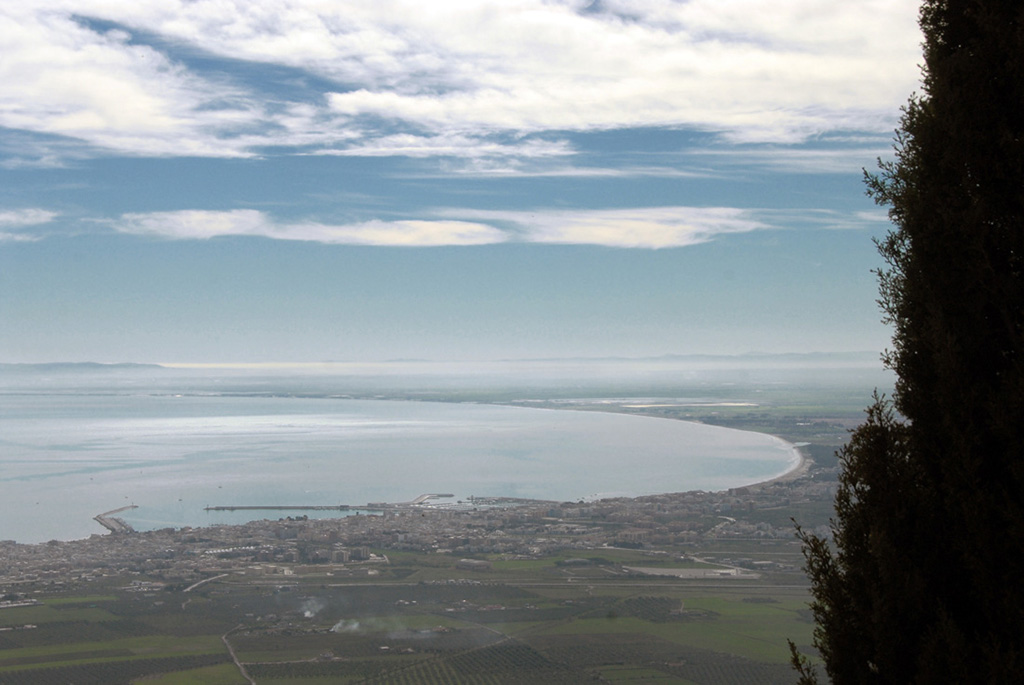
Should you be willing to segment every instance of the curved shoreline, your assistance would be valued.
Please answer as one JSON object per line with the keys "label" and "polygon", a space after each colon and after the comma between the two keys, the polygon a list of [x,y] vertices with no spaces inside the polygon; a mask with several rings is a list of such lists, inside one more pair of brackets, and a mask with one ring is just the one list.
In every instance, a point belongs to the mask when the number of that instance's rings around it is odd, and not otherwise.
{"label": "curved shoreline", "polygon": [[[614,413],[629,421],[627,417],[653,419],[667,419],[718,432],[726,431],[762,437],[766,441],[763,466],[770,467],[749,472],[748,479],[720,480],[692,480],[687,473],[675,471],[679,462],[679,450],[689,443],[689,439],[684,435],[662,442],[663,448],[654,451],[663,458],[651,462],[648,468],[641,469],[643,484],[636,488],[628,488],[634,492],[623,491],[619,494],[610,492],[600,484],[584,490],[582,497],[578,491],[569,499],[577,498],[591,500],[646,497],[653,495],[668,495],[684,492],[696,492],[723,493],[735,488],[759,488],[771,483],[797,479],[808,470],[808,461],[803,451],[788,441],[769,433],[713,424],[679,417],[632,411],[609,411],[605,408],[597,411],[590,409],[591,413]],[[163,511],[155,510],[138,519],[137,529],[176,527],[184,525],[201,526],[220,524],[232,525],[234,521],[212,521],[207,519],[191,522]],[[636,452],[640,444],[633,442],[619,450],[610,453],[608,474],[602,474],[598,468],[593,471],[597,477],[612,476],[623,468],[635,472],[630,466],[623,466],[630,461],[629,455],[641,456],[642,452]],[[471,403],[453,402],[448,404],[488,404],[493,407],[507,410],[512,408],[557,411],[572,409],[579,412],[580,407],[564,406],[531,407],[513,404]],[[668,425],[663,422],[660,430],[653,424],[639,430],[646,436],[664,434]],[[609,421],[596,417],[593,425],[599,427],[608,425]],[[539,495],[545,499],[560,500],[567,498]],[[705,453],[706,458],[714,458],[714,450]],[[568,445],[576,447],[576,443],[562,443],[562,451]],[[414,402],[389,400],[393,403],[412,404]],[[130,501],[137,501],[140,496],[135,493],[129,493],[134,495]],[[203,503],[208,504],[220,504],[212,499]],[[192,503],[169,506],[189,507]],[[590,444],[584,439],[579,445]],[[669,428],[667,432],[674,435],[674,430]],[[136,521],[133,515],[131,522],[134,526]],[[54,537],[65,537],[58,532]],[[594,494],[586,496],[587,489]],[[538,495],[523,495],[530,497],[538,497]],[[756,475],[758,470],[765,475]],[[780,459],[786,453],[786,460]],[[357,498],[353,501],[364,501]],[[71,537],[77,537],[73,532]],[[182,502],[180,496],[177,501]]]}
{"label": "curved shoreline", "polygon": [[780,475],[770,479],[752,484],[745,487],[752,488],[758,488],[777,483],[792,482],[808,475],[813,462],[804,452],[801,447],[786,441],[796,451],[799,456],[799,460],[791,469]]}
{"label": "curved shoreline", "polygon": [[[706,426],[713,426],[720,429],[770,436],[787,446],[791,451],[795,451],[798,456],[796,463],[783,473],[768,479],[738,487],[753,488],[759,488],[774,484],[794,481],[806,476],[814,463],[803,450],[802,445],[807,443],[796,444],[772,433],[725,426],[682,418],[668,417],[656,414],[652,414],[641,411],[632,412],[616,411],[609,409],[594,409],[575,407],[531,407],[527,406],[522,408],[555,411],[583,411],[613,414],[621,414],[673,421],[679,421]],[[498,404],[497,406],[523,406],[518,404],[512,405],[504,405]],[[672,494],[670,493],[656,493],[660,494]],[[641,497],[650,495],[639,495]]]}

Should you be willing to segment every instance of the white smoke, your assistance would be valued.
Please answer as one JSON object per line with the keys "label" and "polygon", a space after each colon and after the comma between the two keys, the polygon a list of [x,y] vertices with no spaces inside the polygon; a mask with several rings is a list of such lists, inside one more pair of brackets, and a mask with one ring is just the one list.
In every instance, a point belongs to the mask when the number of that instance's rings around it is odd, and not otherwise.
{"label": "white smoke", "polygon": [[306,600],[302,603],[301,607],[303,614],[306,618],[312,618],[326,606],[326,603],[322,600],[314,598]]}
{"label": "white smoke", "polygon": [[341,619],[331,628],[331,632],[339,633],[342,632],[356,632],[359,630],[360,626],[359,622],[355,620],[351,620]]}

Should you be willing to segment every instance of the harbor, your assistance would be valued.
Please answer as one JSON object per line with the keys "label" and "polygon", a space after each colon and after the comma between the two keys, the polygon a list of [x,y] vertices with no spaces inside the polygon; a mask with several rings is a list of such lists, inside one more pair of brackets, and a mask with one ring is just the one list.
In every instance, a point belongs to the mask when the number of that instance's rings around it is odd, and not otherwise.
{"label": "harbor", "polygon": [[440,493],[429,493],[420,495],[409,502],[393,503],[369,503],[365,505],[350,505],[346,504],[328,505],[220,505],[204,507],[204,511],[259,511],[263,510],[272,511],[357,511],[380,512],[394,509],[421,506],[432,500],[453,498],[454,494]]}

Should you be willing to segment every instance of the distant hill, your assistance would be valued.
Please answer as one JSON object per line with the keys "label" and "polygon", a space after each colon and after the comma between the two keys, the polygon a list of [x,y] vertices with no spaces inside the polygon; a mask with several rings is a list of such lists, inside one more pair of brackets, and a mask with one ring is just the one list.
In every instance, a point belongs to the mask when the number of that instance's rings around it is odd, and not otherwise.
{"label": "distant hill", "polygon": [[9,374],[67,373],[87,373],[121,371],[138,370],[153,370],[167,368],[157,364],[125,363],[71,362],[53,362],[51,363],[0,363],[0,373]]}

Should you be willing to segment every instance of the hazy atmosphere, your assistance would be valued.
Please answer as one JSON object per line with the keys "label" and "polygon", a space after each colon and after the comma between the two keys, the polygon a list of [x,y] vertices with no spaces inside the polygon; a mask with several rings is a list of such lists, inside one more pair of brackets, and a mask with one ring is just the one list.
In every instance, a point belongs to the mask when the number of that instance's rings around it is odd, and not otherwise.
{"label": "hazy atmosphere", "polygon": [[994,0],[465,0],[0,0],[0,592],[0,682],[183,685],[637,683],[812,685],[823,682],[1023,682],[1021,529],[1021,359],[1024,186],[1024,4]]}
{"label": "hazy atmosphere", "polygon": [[41,0],[0,6],[0,79],[0,361],[280,362],[495,359],[543,357],[882,350],[889,339],[875,304],[877,256],[870,239],[887,231],[886,216],[863,195],[862,170],[888,154],[900,107],[919,80],[920,39],[914,2],[536,1],[495,2],[139,2]]}

